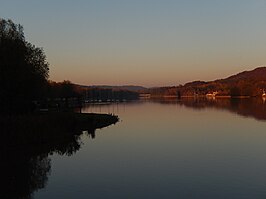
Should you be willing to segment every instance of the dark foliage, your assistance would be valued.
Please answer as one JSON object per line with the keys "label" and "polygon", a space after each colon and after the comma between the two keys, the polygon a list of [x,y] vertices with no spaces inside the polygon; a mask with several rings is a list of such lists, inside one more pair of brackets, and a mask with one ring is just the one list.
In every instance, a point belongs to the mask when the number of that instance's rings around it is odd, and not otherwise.
{"label": "dark foliage", "polygon": [[82,92],[79,87],[69,81],[57,82],[55,82],[49,81],[47,89],[47,99],[40,103],[45,105],[45,107],[41,104],[41,108],[47,108],[50,110],[65,111],[71,111],[72,108],[81,108],[82,106]]}
{"label": "dark foliage", "polygon": [[42,98],[46,87],[49,69],[49,65],[46,59],[43,49],[37,47],[26,41],[24,36],[23,27],[14,23],[13,21],[9,20],[0,19],[0,83],[1,87],[0,94],[0,104],[1,112],[15,113],[22,112],[29,112],[33,107],[33,101]]}

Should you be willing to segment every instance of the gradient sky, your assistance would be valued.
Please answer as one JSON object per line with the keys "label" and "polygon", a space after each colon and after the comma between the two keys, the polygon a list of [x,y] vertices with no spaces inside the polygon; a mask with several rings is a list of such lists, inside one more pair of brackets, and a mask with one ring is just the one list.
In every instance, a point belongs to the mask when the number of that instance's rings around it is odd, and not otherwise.
{"label": "gradient sky", "polygon": [[115,85],[135,84],[146,86],[156,86],[177,85],[196,80],[211,80],[225,77],[246,70],[250,70],[258,66],[266,65],[266,0],[120,0],[0,0],[0,17],[11,20],[24,26],[26,39],[39,47],[43,47],[50,64],[50,79],[56,81],[67,79],[76,83],[90,85],[106,84]]}

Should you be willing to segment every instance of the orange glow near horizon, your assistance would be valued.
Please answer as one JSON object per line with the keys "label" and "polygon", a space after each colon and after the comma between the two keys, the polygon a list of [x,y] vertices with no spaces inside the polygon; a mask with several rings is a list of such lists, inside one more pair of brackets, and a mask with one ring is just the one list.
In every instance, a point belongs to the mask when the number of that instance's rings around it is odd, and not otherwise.
{"label": "orange glow near horizon", "polygon": [[183,84],[190,81],[201,80],[206,81],[224,78],[242,71],[251,70],[259,66],[266,65],[266,28],[265,24],[266,12],[266,1],[259,0],[253,1],[242,0],[234,1],[229,0],[219,1],[169,1],[165,2],[156,0],[152,1],[148,0],[123,1],[119,0],[107,1],[69,1],[62,3],[49,0],[36,2],[9,1],[3,0],[0,9],[1,17],[12,20],[23,25],[26,39],[31,43],[43,48],[50,64],[50,79],[56,81],[69,80],[75,83],[89,85],[96,85],[100,84],[117,85],[167,86]]}

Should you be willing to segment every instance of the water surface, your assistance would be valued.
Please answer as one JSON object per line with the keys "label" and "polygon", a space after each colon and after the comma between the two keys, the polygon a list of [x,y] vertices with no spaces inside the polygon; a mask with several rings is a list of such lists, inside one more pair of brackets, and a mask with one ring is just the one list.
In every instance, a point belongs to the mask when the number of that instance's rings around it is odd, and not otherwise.
{"label": "water surface", "polygon": [[181,101],[171,100],[164,100],[102,105],[87,105],[82,112],[116,113],[122,121],[114,125],[96,131],[95,140],[85,133],[79,138],[82,143],[81,148],[71,156],[55,154],[49,156],[51,167],[50,172],[45,175],[49,178],[42,188],[35,189],[32,195],[33,198],[136,198],[266,198],[266,105],[261,99],[253,100],[209,100],[190,99]]}

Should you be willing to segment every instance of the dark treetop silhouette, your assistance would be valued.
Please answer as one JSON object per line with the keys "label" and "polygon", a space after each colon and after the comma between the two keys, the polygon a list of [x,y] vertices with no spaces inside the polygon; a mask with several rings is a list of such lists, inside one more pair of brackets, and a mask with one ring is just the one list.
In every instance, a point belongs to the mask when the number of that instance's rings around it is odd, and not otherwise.
{"label": "dark treetop silhouette", "polygon": [[44,90],[47,84],[47,81],[49,69],[49,65],[43,50],[26,41],[24,36],[23,27],[14,23],[12,20],[5,20],[0,18],[0,83],[1,87],[0,94],[0,104],[1,112],[6,112],[10,113],[15,112],[28,112],[32,107],[32,103],[34,100],[42,98],[44,94]]}

